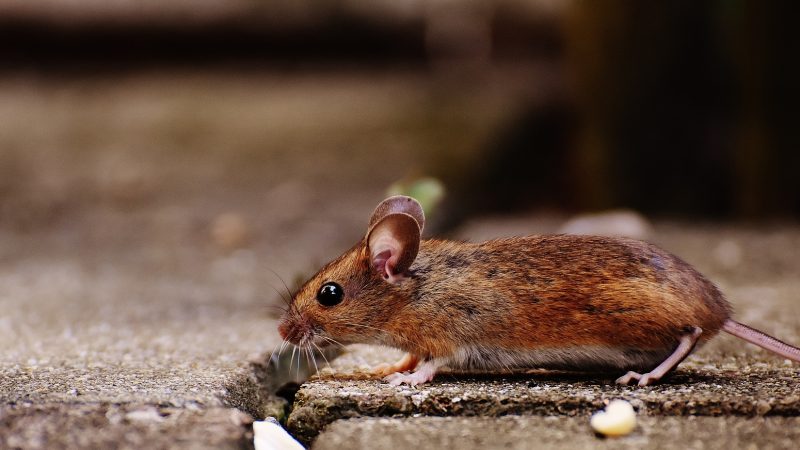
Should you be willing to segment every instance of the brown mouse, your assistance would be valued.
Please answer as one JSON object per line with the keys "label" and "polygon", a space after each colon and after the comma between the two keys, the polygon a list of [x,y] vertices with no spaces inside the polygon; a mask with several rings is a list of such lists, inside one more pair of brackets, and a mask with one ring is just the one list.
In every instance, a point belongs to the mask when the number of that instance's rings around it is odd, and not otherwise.
{"label": "brown mouse", "polygon": [[409,354],[394,365],[385,365],[375,370],[394,386],[404,383],[414,385],[430,381],[441,367],[492,370],[515,368],[546,368],[572,370],[618,371],[625,373],[616,383],[628,384],[635,379],[641,387],[653,383],[675,368],[692,350],[722,330],[795,361],[800,361],[800,349],[732,320],[730,306],[717,287],[684,261],[653,245],[636,240],[593,236],[557,235],[506,238],[474,243],[420,239],[425,218],[420,204],[411,197],[395,196],[381,202],[371,217],[365,239],[325,266],[299,289],[279,325],[281,337],[301,347],[356,343],[380,344],[405,350]]}

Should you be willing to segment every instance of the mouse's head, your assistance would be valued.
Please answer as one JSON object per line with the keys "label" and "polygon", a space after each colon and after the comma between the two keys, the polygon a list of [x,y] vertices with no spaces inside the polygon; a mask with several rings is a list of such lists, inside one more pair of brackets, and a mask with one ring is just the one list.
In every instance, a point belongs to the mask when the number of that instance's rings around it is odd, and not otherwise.
{"label": "mouse's head", "polygon": [[393,196],[381,202],[372,214],[365,238],[344,254],[328,264],[302,286],[292,299],[290,307],[279,323],[279,332],[282,338],[302,347],[327,345],[333,343],[383,343],[387,336],[382,327],[407,300],[406,296],[397,284],[402,283],[419,250],[421,233],[424,225],[424,213],[419,203],[414,198],[403,196]]}

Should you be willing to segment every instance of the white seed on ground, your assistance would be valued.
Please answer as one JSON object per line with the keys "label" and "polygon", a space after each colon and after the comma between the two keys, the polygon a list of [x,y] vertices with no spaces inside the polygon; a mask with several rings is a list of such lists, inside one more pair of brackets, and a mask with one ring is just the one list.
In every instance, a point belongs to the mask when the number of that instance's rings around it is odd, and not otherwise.
{"label": "white seed on ground", "polygon": [[257,421],[253,422],[254,440],[254,444],[255,450],[304,450],[304,447],[283,429],[274,419],[268,420],[262,421]]}
{"label": "white seed on ground", "polygon": [[624,400],[612,400],[604,411],[600,411],[596,413],[591,417],[590,422],[591,427],[597,432],[607,436],[623,436],[628,434],[634,430],[636,426],[636,414],[631,404]]}

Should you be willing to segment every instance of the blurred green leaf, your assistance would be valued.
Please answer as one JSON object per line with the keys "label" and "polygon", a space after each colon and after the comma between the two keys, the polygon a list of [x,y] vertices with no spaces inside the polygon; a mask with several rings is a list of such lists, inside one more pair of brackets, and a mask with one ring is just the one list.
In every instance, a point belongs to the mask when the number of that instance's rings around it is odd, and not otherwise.
{"label": "blurred green leaf", "polygon": [[387,195],[405,195],[413,197],[419,201],[425,213],[429,217],[435,215],[439,205],[445,196],[446,191],[443,183],[435,177],[421,177],[410,180],[401,180],[390,185],[387,191]]}

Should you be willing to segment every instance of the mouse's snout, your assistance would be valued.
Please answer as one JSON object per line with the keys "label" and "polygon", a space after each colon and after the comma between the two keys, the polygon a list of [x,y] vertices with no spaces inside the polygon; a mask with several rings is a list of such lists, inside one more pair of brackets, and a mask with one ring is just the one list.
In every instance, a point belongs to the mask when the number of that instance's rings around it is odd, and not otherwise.
{"label": "mouse's snout", "polygon": [[310,337],[312,333],[312,327],[308,320],[293,317],[284,317],[278,325],[278,331],[282,339],[286,340],[295,345],[299,345],[304,338],[306,339]]}
{"label": "mouse's snout", "polygon": [[278,332],[282,339],[286,340],[289,338],[290,330],[290,325],[286,319],[282,319],[279,324],[278,327]]}

